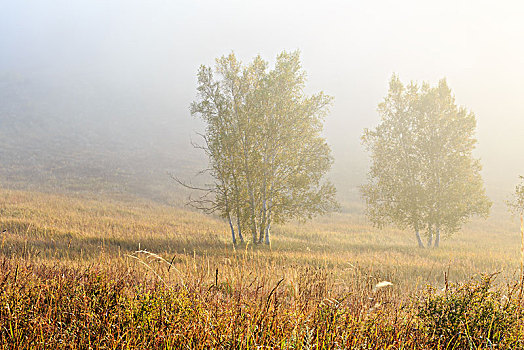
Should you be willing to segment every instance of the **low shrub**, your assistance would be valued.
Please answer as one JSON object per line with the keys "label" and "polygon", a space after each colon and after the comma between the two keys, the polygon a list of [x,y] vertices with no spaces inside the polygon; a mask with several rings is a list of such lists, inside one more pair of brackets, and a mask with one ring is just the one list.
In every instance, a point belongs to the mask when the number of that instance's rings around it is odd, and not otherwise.
{"label": "low shrub", "polygon": [[420,299],[417,306],[417,313],[420,329],[426,337],[429,345],[436,348],[465,349],[471,349],[514,348],[518,333],[518,323],[520,310],[518,306],[519,302],[515,292],[516,288],[509,288],[507,293],[503,294],[500,288],[493,288],[494,275],[486,275],[480,279],[466,283],[448,286],[440,291],[430,287]]}

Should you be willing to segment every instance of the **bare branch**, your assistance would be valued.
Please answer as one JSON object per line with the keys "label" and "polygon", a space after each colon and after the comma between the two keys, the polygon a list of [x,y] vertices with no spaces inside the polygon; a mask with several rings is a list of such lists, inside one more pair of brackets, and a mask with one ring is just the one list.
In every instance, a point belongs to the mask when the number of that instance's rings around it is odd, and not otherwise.
{"label": "bare branch", "polygon": [[170,176],[175,182],[184,187],[189,189],[203,191],[209,192],[213,192],[213,188],[212,187],[204,188],[195,186],[190,183],[187,183],[181,180],[177,177],[171,173],[168,172],[168,176]]}

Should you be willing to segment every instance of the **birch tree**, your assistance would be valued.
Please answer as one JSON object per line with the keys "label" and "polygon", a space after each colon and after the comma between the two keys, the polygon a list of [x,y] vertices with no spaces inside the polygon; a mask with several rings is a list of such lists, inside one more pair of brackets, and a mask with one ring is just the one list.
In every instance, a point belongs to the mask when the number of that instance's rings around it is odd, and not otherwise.
{"label": "birch tree", "polygon": [[337,207],[334,185],[322,179],[332,165],[331,151],[321,133],[331,98],[322,93],[309,96],[304,93],[306,76],[301,66],[298,52],[289,53],[284,52],[277,56],[275,68],[270,70],[267,63],[258,56],[245,66],[232,54],[216,59],[215,70],[202,65],[198,74],[198,100],[193,103],[191,109],[192,114],[201,118],[206,123],[206,132],[201,135],[204,141],[201,147],[209,157],[209,172],[214,182],[203,189],[205,194],[193,201],[194,206],[207,212],[217,212],[229,222],[233,242],[236,242],[236,233],[243,240],[242,232],[251,231],[252,242],[270,244],[270,225],[292,219],[307,219]]}
{"label": "birch tree", "polygon": [[492,202],[486,197],[482,179],[480,175],[481,166],[479,160],[474,158],[472,154],[477,142],[474,137],[476,122],[474,114],[464,108],[456,105],[455,100],[445,80],[441,80],[437,86],[432,87],[425,83],[420,86],[414,83],[404,86],[397,76],[393,76],[390,82],[388,94],[378,108],[381,121],[375,130],[364,130],[363,142],[371,154],[372,164],[368,176],[370,181],[360,189],[367,205],[367,215],[376,226],[381,227],[387,224],[394,224],[403,229],[409,228],[414,231],[419,247],[425,247],[420,233],[425,234],[427,238],[427,246],[439,246],[442,232],[450,235],[458,231],[467,220],[474,215],[487,216]]}

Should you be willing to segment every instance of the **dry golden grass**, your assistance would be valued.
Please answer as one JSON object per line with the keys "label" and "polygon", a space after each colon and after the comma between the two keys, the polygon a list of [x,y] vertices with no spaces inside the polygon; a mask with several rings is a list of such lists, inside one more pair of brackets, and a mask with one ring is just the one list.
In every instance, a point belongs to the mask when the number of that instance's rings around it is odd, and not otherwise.
{"label": "dry golden grass", "polygon": [[7,230],[0,238],[0,254],[10,257],[27,257],[45,262],[80,265],[103,259],[129,261],[126,256],[140,249],[150,251],[169,260],[176,254],[174,264],[185,264],[188,258],[225,271],[229,260],[247,252],[263,267],[276,269],[275,278],[298,267],[325,267],[342,281],[357,270],[363,271],[377,280],[394,280],[396,287],[408,290],[428,284],[442,284],[445,271],[451,280],[459,281],[480,273],[500,272],[505,279],[518,275],[520,242],[518,223],[502,211],[486,221],[477,220],[465,227],[463,231],[445,240],[439,249],[417,249],[413,234],[392,229],[376,230],[359,214],[336,213],[305,223],[293,223],[274,228],[272,246],[232,246],[226,224],[221,220],[183,209],[166,206],[135,198],[113,200],[106,198],[96,199],[70,195],[58,195],[30,192],[1,190],[0,195],[0,230]]}
{"label": "dry golden grass", "polygon": [[[335,348],[334,344],[358,348],[381,348],[388,344],[396,344],[394,348],[411,348],[423,340],[429,349],[436,343],[423,327],[412,324],[415,311],[402,311],[430,284],[438,290],[451,282],[468,281],[477,274],[499,272],[498,283],[512,283],[518,278],[520,241],[518,225],[501,211],[487,221],[475,221],[454,237],[445,240],[439,249],[418,249],[412,233],[390,229],[381,231],[373,229],[360,214],[337,213],[306,223],[292,223],[274,228],[272,246],[231,245],[227,226],[221,220],[183,209],[157,204],[138,198],[115,199],[4,190],[0,190],[0,232],[0,256],[5,277],[2,297],[20,305],[20,314],[29,309],[30,301],[17,300],[16,295],[31,295],[50,283],[49,293],[80,293],[82,301],[91,298],[83,288],[77,290],[74,283],[62,291],[62,276],[72,276],[68,280],[90,285],[103,277],[105,292],[123,299],[116,317],[99,322],[114,322],[120,338],[110,338],[102,328],[93,336],[99,346],[110,348],[169,348],[169,344],[182,344],[190,339],[192,348],[241,348],[265,345],[277,348]],[[151,296],[151,313],[161,315],[174,299],[178,303],[188,303],[188,310],[200,316],[181,317],[177,310],[154,330],[161,338],[150,339],[141,330],[125,331],[126,324],[143,328],[142,321],[127,318],[144,292]],[[42,308],[41,313],[47,315],[48,332],[56,332],[56,343],[35,339],[23,344],[27,348],[45,348],[70,337],[86,337],[85,329],[81,328],[66,334],[52,326],[67,304],[57,303],[53,310]],[[34,326],[15,323],[16,332],[0,331],[2,339],[24,339]],[[0,310],[0,319],[8,331],[13,315]],[[31,282],[17,287],[19,268]],[[228,327],[240,314],[245,323],[237,329]],[[391,281],[392,285],[377,291],[374,287],[380,281]],[[209,327],[218,327],[223,334],[214,338]],[[126,287],[119,290],[111,280],[112,276]],[[268,334],[254,332],[253,327],[267,330]],[[306,341],[317,341],[316,346],[307,347]],[[92,313],[79,307],[74,313]],[[83,325],[89,329],[88,321],[82,319]],[[129,323],[118,323],[121,317]]]}

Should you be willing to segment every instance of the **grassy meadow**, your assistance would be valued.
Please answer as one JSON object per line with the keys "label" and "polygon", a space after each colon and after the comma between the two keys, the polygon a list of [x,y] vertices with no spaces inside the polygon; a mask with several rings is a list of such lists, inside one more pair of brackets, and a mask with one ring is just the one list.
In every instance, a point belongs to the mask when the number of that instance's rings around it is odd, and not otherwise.
{"label": "grassy meadow", "polygon": [[[303,223],[296,222],[274,227],[271,246],[231,245],[227,225],[221,220],[175,206],[162,205],[139,198],[122,197],[118,199],[79,195],[0,190],[0,340],[1,348],[45,349],[52,347],[77,349],[100,348],[112,349],[245,348],[309,349],[440,348],[521,348],[522,321],[518,286],[520,262],[519,223],[501,207],[487,220],[475,220],[455,236],[444,239],[439,249],[418,249],[413,233],[392,229],[378,230],[370,226],[357,207]],[[387,280],[393,285],[376,289],[376,284]]]}

